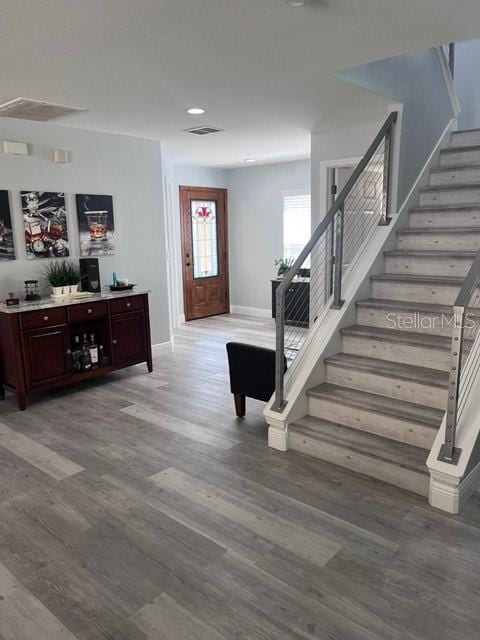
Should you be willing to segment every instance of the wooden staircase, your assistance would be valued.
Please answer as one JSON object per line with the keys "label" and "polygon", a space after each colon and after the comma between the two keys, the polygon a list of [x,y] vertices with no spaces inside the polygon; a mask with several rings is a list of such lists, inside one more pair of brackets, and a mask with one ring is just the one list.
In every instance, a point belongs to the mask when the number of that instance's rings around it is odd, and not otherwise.
{"label": "wooden staircase", "polygon": [[452,133],[449,147],[441,151],[439,166],[431,170],[429,187],[420,190],[419,205],[409,211],[409,228],[397,231],[396,250],[385,252],[385,273],[371,277],[371,298],[357,303],[356,324],[341,330],[342,352],[324,360],[326,382],[308,391],[308,415],[289,426],[289,443],[291,448],[370,476],[422,495],[428,495],[429,477],[425,463],[446,409],[451,331],[452,307],[480,245],[480,129]]}

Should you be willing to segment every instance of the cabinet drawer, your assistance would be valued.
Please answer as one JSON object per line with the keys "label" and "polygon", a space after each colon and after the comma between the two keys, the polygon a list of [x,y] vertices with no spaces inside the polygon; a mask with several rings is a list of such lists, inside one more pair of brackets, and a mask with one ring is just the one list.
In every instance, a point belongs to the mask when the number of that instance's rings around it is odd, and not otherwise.
{"label": "cabinet drawer", "polygon": [[94,303],[86,303],[72,306],[68,308],[68,317],[70,322],[79,322],[104,316],[107,314],[107,306],[105,302],[96,302]]}
{"label": "cabinet drawer", "polygon": [[144,309],[144,301],[143,296],[139,295],[140,296],[135,296],[127,297],[109,301],[109,305],[110,313],[113,314],[123,313],[131,311],[142,310]]}
{"label": "cabinet drawer", "polygon": [[60,308],[48,308],[44,310],[26,312],[21,314],[21,323],[23,329],[32,329],[63,324],[66,322],[66,309],[62,307]]}

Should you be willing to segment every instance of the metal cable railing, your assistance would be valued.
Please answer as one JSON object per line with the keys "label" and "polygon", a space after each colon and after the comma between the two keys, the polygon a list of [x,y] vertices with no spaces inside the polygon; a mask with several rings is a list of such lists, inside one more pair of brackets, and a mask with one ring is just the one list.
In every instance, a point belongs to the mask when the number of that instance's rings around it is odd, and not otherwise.
{"label": "metal cable railing", "polygon": [[452,464],[457,464],[462,450],[456,446],[457,424],[473,391],[473,386],[480,367],[480,250],[474,260],[453,307],[452,340],[445,431],[445,439],[439,453],[438,460]]}
{"label": "metal cable railing", "polygon": [[322,221],[314,231],[311,238],[276,291],[276,374],[275,397],[272,409],[281,412],[285,406],[284,385],[284,360],[285,356],[290,368],[309,336],[330,307],[338,310],[343,305],[342,294],[342,285],[353,264],[368,242],[377,226],[390,224],[390,171],[393,129],[398,113],[392,112]]}

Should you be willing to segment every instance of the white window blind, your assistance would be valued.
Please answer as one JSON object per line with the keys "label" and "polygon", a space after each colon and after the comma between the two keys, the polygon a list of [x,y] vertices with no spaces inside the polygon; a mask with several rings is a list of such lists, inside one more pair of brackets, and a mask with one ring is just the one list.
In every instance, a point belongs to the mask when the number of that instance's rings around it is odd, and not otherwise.
{"label": "white window blind", "polygon": [[[310,238],[311,234],[311,197],[309,192],[297,192],[285,193],[283,197],[283,205],[284,257],[290,257],[296,259]],[[305,267],[310,266],[306,262]]]}

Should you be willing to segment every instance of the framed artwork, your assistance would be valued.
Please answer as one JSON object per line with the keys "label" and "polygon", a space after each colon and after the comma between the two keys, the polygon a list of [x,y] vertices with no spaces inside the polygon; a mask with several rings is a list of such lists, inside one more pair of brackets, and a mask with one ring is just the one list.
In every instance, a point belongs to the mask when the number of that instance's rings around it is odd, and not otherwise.
{"label": "framed artwork", "polygon": [[27,258],[32,259],[52,258],[57,257],[63,258],[70,256],[68,237],[65,197],[64,192],[25,191],[21,191],[21,201],[24,223]]}
{"label": "framed artwork", "polygon": [[5,260],[15,260],[15,251],[9,201],[8,191],[4,190],[0,190],[0,261]]}
{"label": "framed artwork", "polygon": [[80,255],[83,257],[113,255],[115,251],[115,230],[113,204],[113,197],[108,195],[77,194],[76,198],[80,243]]}

